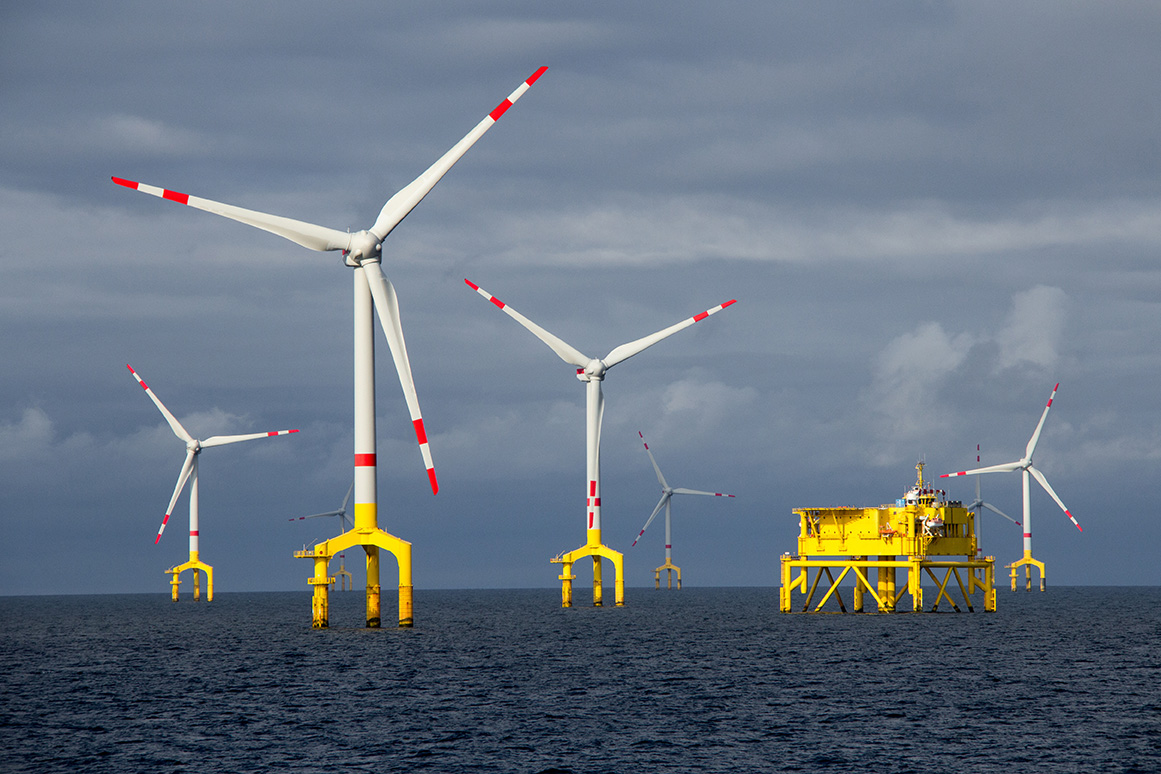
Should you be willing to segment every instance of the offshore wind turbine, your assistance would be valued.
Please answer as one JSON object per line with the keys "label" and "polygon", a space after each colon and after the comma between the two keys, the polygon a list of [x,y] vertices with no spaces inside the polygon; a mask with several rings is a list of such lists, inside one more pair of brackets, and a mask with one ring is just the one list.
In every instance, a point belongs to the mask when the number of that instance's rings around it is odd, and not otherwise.
{"label": "offshore wind turbine", "polygon": [[159,543],[169,519],[186,483],[190,481],[189,516],[189,561],[166,570],[171,576],[172,600],[176,602],[179,596],[180,574],[188,569],[193,572],[194,601],[200,600],[199,569],[207,576],[207,601],[213,601],[213,567],[200,560],[199,547],[200,532],[199,521],[199,498],[198,459],[203,449],[250,440],[298,433],[298,429],[237,435],[215,436],[201,440],[195,439],[165,406],[129,364],[127,369],[157,407],[176,436],[185,443],[186,455],[174,491],[155,539],[155,545]]}
{"label": "offshore wind turbine", "polygon": [[615,575],[615,605],[623,605],[624,590],[623,555],[605,546],[601,541],[600,435],[604,409],[604,400],[601,385],[609,369],[668,337],[735,303],[733,299],[657,332],[614,348],[603,358],[594,358],[586,355],[522,315],[466,278],[466,284],[522,325],[548,346],[563,360],[576,368],[576,377],[586,385],[586,493],[587,540],[585,545],[571,552],[563,552],[550,561],[562,565],[562,607],[572,607],[572,564],[587,555],[593,561],[593,591],[594,607],[603,605],[601,558],[606,558],[613,564]]}
{"label": "offshore wind turbine", "polygon": [[[1017,526],[1021,526],[1020,522],[1002,511],[993,505],[982,500],[981,492],[980,479],[978,473],[975,477],[975,498],[971,504],[967,506],[967,509],[973,511],[977,514],[975,529],[977,544],[977,553],[982,552],[981,523],[982,519],[978,517],[982,515],[981,509],[986,509],[1003,517]],[[979,446],[977,443],[977,468],[980,464]]]}
{"label": "offshore wind turbine", "polygon": [[672,563],[671,518],[671,499],[674,494],[698,495],[733,498],[734,495],[714,492],[670,487],[663,475],[642,433],[639,430],[639,435],[655,471],[658,480],[662,488],[662,497],[631,546],[635,546],[653,520],[664,507],[665,513],[665,563],[655,569],[655,588],[660,589],[660,575],[663,570],[667,572],[667,587],[672,588],[673,572],[677,573],[677,588],[681,590],[681,569]]}
{"label": "offshore wind turbine", "polygon": [[115,177],[113,183],[235,220],[272,233],[315,251],[341,251],[345,264],[354,270],[354,528],[341,536],[315,545],[314,549],[294,553],[296,557],[314,559],[312,619],[314,629],[329,626],[329,558],[357,544],[367,553],[366,626],[380,626],[379,550],[384,549],[395,555],[399,570],[399,626],[413,626],[413,598],[411,544],[382,530],[378,524],[376,429],[373,316],[377,312],[400,380],[433,494],[439,489],[406,349],[395,290],[382,270],[382,242],[480,137],[517,101],[548,68],[542,66],[421,175],[391,196],[370,228],[352,233],[289,218],[268,214]]}
{"label": "offshore wind turbine", "polygon": [[[347,531],[348,523],[353,527],[353,522],[348,518],[347,507],[353,491],[354,486],[353,482],[337,510],[297,517],[291,517],[287,521],[302,521],[307,519],[325,517],[337,517],[339,521],[339,536]],[[339,553],[340,567],[336,575],[340,591],[353,590],[353,578],[350,572],[345,569],[345,553]]]}
{"label": "offshore wind turbine", "polygon": [[1035,479],[1059,506],[1078,529],[1082,531],[1080,525],[1048,482],[1045,476],[1033,464],[1033,455],[1046,419],[1059,386],[1058,382],[1054,387],[1038,423],[1026,447],[1024,456],[1016,461],[942,475],[941,477],[954,477],[999,472],[1011,472],[1020,471],[1022,475],[1023,513],[1023,557],[1010,565],[1012,590],[1016,590],[1017,569],[1022,566],[1025,568],[1026,590],[1031,590],[1031,568],[1037,568],[1040,575],[1040,590],[1044,591],[1046,587],[1044,564],[1032,557],[1032,538],[1030,514],[1030,477]]}

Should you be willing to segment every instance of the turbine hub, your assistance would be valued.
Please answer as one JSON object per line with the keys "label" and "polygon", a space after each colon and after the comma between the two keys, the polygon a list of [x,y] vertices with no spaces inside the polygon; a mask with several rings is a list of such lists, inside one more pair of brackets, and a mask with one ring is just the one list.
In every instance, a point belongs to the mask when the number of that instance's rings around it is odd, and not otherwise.
{"label": "turbine hub", "polygon": [[585,366],[583,370],[578,371],[578,377],[583,381],[595,380],[601,381],[607,369],[606,364],[600,359],[593,359]]}
{"label": "turbine hub", "polygon": [[350,244],[345,259],[346,264],[353,267],[360,266],[364,260],[379,260],[381,256],[382,245],[380,240],[369,231],[365,230],[351,235]]}

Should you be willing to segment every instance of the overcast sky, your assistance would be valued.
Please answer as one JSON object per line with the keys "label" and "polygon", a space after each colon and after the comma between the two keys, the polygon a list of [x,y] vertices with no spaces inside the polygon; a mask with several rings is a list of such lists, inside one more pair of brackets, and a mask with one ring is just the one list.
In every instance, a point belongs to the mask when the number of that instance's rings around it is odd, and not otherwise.
{"label": "overcast sky", "polygon": [[[550,558],[585,542],[584,387],[547,347],[464,285],[466,277],[592,357],[734,297],[739,303],[618,366],[608,374],[602,450],[604,542],[626,554],[627,585],[646,586],[664,557],[661,521],[629,548],[661,493],[637,433],[642,430],[671,485],[733,493],[736,499],[675,499],[673,553],[688,586],[778,584],[778,555],[796,549],[795,507],[892,503],[912,481],[920,458],[931,475],[984,465],[1019,459],[1055,382],[1060,384],[1035,460],[1084,528],[1081,534],[1039,487],[1032,492],[1034,550],[1053,584],[1161,584],[1156,486],[1161,449],[1161,270],[1161,6],[1149,2],[641,3],[8,2],[0,12],[0,364],[0,594],[168,592],[167,568],[188,558],[184,496],[160,545],[152,542],[182,462],[183,447],[124,367],[129,362],[195,436],[300,428],[301,434],[206,450],[201,457],[201,549],[222,591],[303,590],[312,567],[291,552],[337,533],[337,520],[289,521],[338,506],[352,478],[351,274],[336,253],[316,253],[266,233],[111,184],[112,175],[342,229],[368,228],[386,199],[427,167],[542,64],[549,70],[386,240],[384,268],[398,290],[412,366],[442,490],[432,497],[388,352],[379,339],[379,525],[413,544],[416,588],[557,587]],[[1001,566],[1021,556],[1020,528],[985,514],[982,541]],[[1019,517],[1019,475],[985,476],[984,499]],[[972,479],[943,482],[953,499],[972,500]]]}

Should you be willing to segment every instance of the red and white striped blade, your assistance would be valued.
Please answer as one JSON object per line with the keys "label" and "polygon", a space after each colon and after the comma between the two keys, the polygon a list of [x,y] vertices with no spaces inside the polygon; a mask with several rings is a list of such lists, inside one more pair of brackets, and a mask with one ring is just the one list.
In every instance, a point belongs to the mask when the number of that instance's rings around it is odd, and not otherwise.
{"label": "red and white striped blade", "polygon": [[639,436],[641,439],[654,469],[659,482],[663,488],[668,488],[668,485],[646,441],[645,440],[641,431],[639,431]]}
{"label": "red and white striped blade", "polygon": [[1054,387],[1037,426],[1027,445],[1026,449],[1025,458],[1031,460],[1047,416],[1052,404],[1055,395],[1059,386],[1058,382]]}
{"label": "red and white striped blade", "polygon": [[941,475],[942,478],[998,472],[1010,472],[1021,469],[1024,465],[1023,461],[1016,461],[1014,462],[1001,464]]}
{"label": "red and white striped blade", "polygon": [[1049,484],[1047,480],[1041,472],[1033,466],[1029,466],[1028,471],[1040,484],[1044,488],[1077,528],[1078,530],[1083,531],[1078,522]]}
{"label": "red and white striped blade", "polygon": [[654,510],[640,531],[637,537],[633,542],[631,547],[636,545],[646,530],[671,497],[671,492],[664,492]]}
{"label": "red and white striped blade", "polygon": [[192,449],[187,449],[187,454],[178,478],[174,491],[155,539],[155,545],[158,544],[179,497],[196,464],[196,456],[197,452]]}
{"label": "red and white striped blade", "polygon": [[673,491],[674,494],[701,495],[708,496],[733,498],[736,495],[721,493],[704,491],[681,488],[675,488]]}
{"label": "red and white striped blade", "polygon": [[386,278],[378,261],[364,261],[360,270],[364,272],[374,301],[374,305],[386,337],[397,371],[433,493],[438,493],[438,485],[429,444],[421,413],[402,330],[396,293],[390,281]]}
{"label": "red and white striped blade", "polygon": [[1020,527],[1021,522],[1008,515],[994,506],[988,503],[980,501],[978,505],[991,511],[1005,518]]}
{"label": "red and white striped blade", "polygon": [[466,284],[518,322],[551,348],[562,360],[569,364],[583,369],[592,359],[533,322],[471,281],[465,278]]}
{"label": "red and white striped blade", "polygon": [[133,377],[139,384],[157,407],[164,417],[176,436],[187,443],[194,440],[171,412],[166,407],[129,364],[127,366]]}
{"label": "red and white striped blade", "polygon": [[310,249],[318,251],[347,250],[350,244],[350,233],[293,219],[243,208],[113,176],[112,181],[119,185],[231,219],[280,236]]}
{"label": "red and white striped blade", "polygon": [[606,367],[610,368],[679,331],[692,325],[736,303],[736,299],[732,299],[715,307],[655,333],[637,340],[615,347],[603,360]]}
{"label": "red and white striped blade", "polygon": [[201,448],[207,448],[256,439],[286,435],[300,432],[297,429],[224,436],[214,436],[206,439],[200,442]]}
{"label": "red and white striped blade", "polygon": [[395,194],[386,202],[370,231],[382,241],[427,194],[480,137],[518,100],[545,71],[547,67],[541,67],[493,110],[463,138],[417,178]]}

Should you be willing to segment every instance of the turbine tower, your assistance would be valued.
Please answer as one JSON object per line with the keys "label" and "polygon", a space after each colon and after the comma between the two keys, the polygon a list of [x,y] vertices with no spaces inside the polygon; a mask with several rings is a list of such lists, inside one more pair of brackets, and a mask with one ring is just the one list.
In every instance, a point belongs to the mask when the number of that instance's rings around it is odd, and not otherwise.
{"label": "turbine tower", "polygon": [[665,562],[662,566],[655,568],[655,588],[660,589],[660,575],[662,571],[667,571],[667,588],[672,589],[673,573],[677,574],[677,589],[681,590],[681,569],[672,563],[671,528],[671,497],[676,494],[698,495],[733,498],[735,495],[680,488],[674,488],[669,486],[640,430],[639,432],[642,442],[652,464],[658,480],[662,488],[662,497],[631,546],[635,546],[659,512],[665,507]]}
{"label": "turbine tower", "polygon": [[1058,382],[1054,387],[1039,421],[1026,447],[1024,456],[1017,461],[941,475],[941,477],[953,477],[998,472],[1022,471],[1023,517],[1023,557],[1010,565],[1012,590],[1016,591],[1018,567],[1024,566],[1025,570],[1026,590],[1031,590],[1031,579],[1033,566],[1040,572],[1040,590],[1044,591],[1046,587],[1044,564],[1032,557],[1032,534],[1030,520],[1030,477],[1034,478],[1059,506],[1078,529],[1082,530],[1079,524],[1050,485],[1045,477],[1033,464],[1033,455],[1050,408],[1059,386]]}
{"label": "turbine tower", "polygon": [[379,528],[378,514],[373,317],[378,314],[400,381],[433,493],[439,490],[407,354],[395,291],[382,269],[382,242],[480,137],[531,87],[547,68],[541,67],[430,167],[386,202],[371,228],[353,233],[225,204],[116,177],[113,183],[229,218],[272,233],[315,251],[340,251],[353,272],[354,292],[354,528],[343,534],[294,555],[314,560],[312,611],[312,628],[329,627],[329,558],[355,545],[362,546],[367,554],[366,626],[380,627],[379,549],[395,554],[399,568],[398,617],[401,628],[413,626],[413,597],[411,544]]}
{"label": "turbine tower", "polygon": [[733,299],[648,336],[618,346],[602,359],[589,357],[528,319],[466,278],[465,283],[522,325],[547,345],[563,360],[576,368],[576,377],[586,385],[586,501],[587,543],[574,551],[561,553],[550,561],[562,565],[562,607],[572,607],[572,564],[587,556],[592,558],[594,607],[603,605],[601,558],[608,559],[613,565],[615,573],[615,605],[623,605],[624,592],[623,555],[603,545],[601,537],[600,437],[604,406],[601,384],[608,369],[668,337],[735,303]]}
{"label": "turbine tower", "polygon": [[298,429],[269,432],[224,436],[215,436],[202,440],[195,439],[181,424],[128,363],[128,370],[157,407],[177,437],[186,445],[186,455],[174,491],[155,539],[155,545],[159,543],[177,501],[187,481],[190,481],[189,515],[189,561],[166,570],[171,576],[172,601],[177,602],[179,598],[180,574],[186,570],[193,572],[194,601],[200,601],[199,570],[206,575],[207,587],[207,601],[213,601],[213,568],[199,559],[199,500],[198,459],[203,449],[256,439],[297,433]]}
{"label": "turbine tower", "polygon": [[[313,518],[326,517],[339,517],[339,536],[346,532],[348,523],[353,527],[353,522],[348,518],[347,507],[353,491],[353,482],[347,492],[338,510],[320,513],[299,517],[291,517],[288,521],[300,521]],[[353,590],[353,578],[350,572],[345,569],[345,553],[339,553],[340,567],[336,575],[340,591]],[[331,581],[331,588],[335,586],[335,581]]]}

